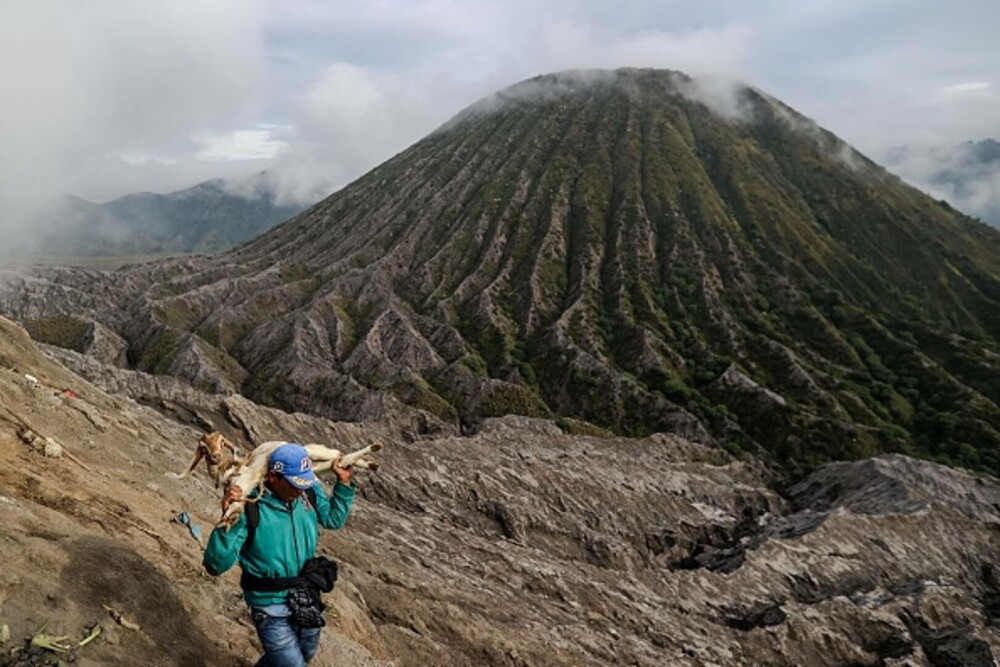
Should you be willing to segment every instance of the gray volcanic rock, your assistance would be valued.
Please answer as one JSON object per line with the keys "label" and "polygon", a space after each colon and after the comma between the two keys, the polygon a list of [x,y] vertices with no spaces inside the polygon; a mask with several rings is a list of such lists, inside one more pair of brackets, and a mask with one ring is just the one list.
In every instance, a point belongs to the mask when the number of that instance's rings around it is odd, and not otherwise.
{"label": "gray volcanic rock", "polygon": [[344,369],[354,377],[365,379],[368,385],[391,387],[399,382],[405,382],[423,373],[439,371],[445,367],[446,363],[419,331],[409,317],[395,308],[390,307],[375,320],[362,340],[357,343],[344,361]]}
{"label": "gray volcanic rock", "polygon": [[195,336],[188,336],[182,344],[165,370],[168,375],[183,378],[195,386],[214,393],[236,393],[246,378],[246,371],[234,360],[223,352],[211,346]]}
{"label": "gray volcanic rock", "polygon": [[[768,470],[752,459],[737,461],[722,450],[662,434],[640,439],[569,436],[551,420],[512,417],[485,420],[474,437],[443,436],[411,442],[390,425],[344,423],[266,408],[235,394],[197,408],[197,428],[95,387],[38,352],[22,329],[0,318],[0,452],[10,464],[0,468],[0,511],[4,518],[0,604],[15,641],[0,648],[0,662],[27,658],[27,641],[38,628],[77,637],[111,606],[144,628],[138,633],[104,622],[102,637],[63,658],[101,664],[154,663],[248,665],[256,658],[253,633],[238,595],[238,573],[212,579],[199,569],[202,548],[172,516],[182,509],[206,529],[218,516],[218,493],[202,469],[186,480],[167,474],[185,469],[202,428],[218,427],[246,446],[277,438],[332,444],[346,450],[380,441],[379,472],[359,475],[358,497],[345,529],[321,534],[320,550],[340,562],[340,573],[317,663],[357,667],[479,666],[484,667],[783,665],[992,665],[1000,651],[1000,558],[1000,484],[988,479],[899,455],[824,466],[780,494]],[[30,449],[21,435],[26,427],[58,442],[98,473]]]}
{"label": "gray volcanic rock", "polygon": [[[990,664],[1000,642],[985,600],[997,598],[996,583],[983,573],[997,566],[1000,490],[996,483],[899,455],[824,467],[791,489],[789,501],[768,490],[759,474],[715,451],[665,435],[641,440],[573,438],[557,433],[543,421],[489,420],[477,436],[430,441],[386,452],[386,469],[363,487],[361,535],[335,541],[354,571],[366,570],[361,588],[389,646],[437,664],[463,664],[475,654],[483,665],[701,665]],[[374,564],[365,554],[382,554]]]}
{"label": "gray volcanic rock", "polygon": [[127,359],[127,342],[115,332],[97,321],[89,323],[82,342],[82,353],[106,364],[117,366],[125,366]]}
{"label": "gray volcanic rock", "polygon": [[155,375],[121,368],[102,362],[94,357],[54,346],[41,346],[51,358],[109,393],[122,394],[135,399],[146,399],[155,398],[186,403],[204,409],[215,409],[222,397],[211,393],[197,390],[190,385],[170,376]]}
{"label": "gray volcanic rock", "polygon": [[752,403],[750,408],[764,411],[787,407],[787,401],[780,395],[763,387],[737,369],[735,365],[731,365],[715,382],[712,387],[718,392],[725,393],[740,394],[748,398]]}

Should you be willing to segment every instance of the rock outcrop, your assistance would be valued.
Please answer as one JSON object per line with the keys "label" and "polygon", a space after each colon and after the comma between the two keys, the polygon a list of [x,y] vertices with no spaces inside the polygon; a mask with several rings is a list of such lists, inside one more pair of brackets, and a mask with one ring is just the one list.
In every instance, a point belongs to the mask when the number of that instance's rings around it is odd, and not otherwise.
{"label": "rock outcrop", "polygon": [[102,363],[120,367],[126,366],[128,344],[121,336],[99,322],[93,321],[88,324],[81,343],[81,353],[93,358]]}
{"label": "rock outcrop", "polygon": [[[197,409],[193,426],[179,409],[165,413],[99,389],[38,352],[23,330],[0,318],[0,453],[9,464],[0,468],[1,557],[0,620],[11,628],[12,641],[0,647],[0,664],[37,664],[46,657],[27,641],[41,626],[77,641],[95,622],[103,625],[102,637],[71,652],[72,658],[102,664],[250,665],[255,656],[253,633],[237,595],[237,574],[211,579],[199,569],[201,548],[185,526],[169,521],[181,509],[206,531],[218,516],[218,493],[202,470],[182,481],[167,474],[184,469],[199,435],[210,423],[246,446],[279,437],[352,447],[382,441],[380,472],[364,475],[346,528],[323,535],[320,548],[342,565],[317,663],[356,667],[459,665],[501,666],[678,665],[992,665],[1000,650],[1000,550],[1000,485],[994,480],[899,455],[827,465],[787,488],[754,459],[737,460],[720,449],[662,434],[639,439],[567,435],[553,420],[512,417],[485,420],[476,435],[431,437],[413,443],[391,425],[344,423],[266,408],[235,394]],[[85,465],[30,449],[19,435],[27,428],[59,444]],[[108,618],[106,604],[143,629],[131,631]]]}
{"label": "rock outcrop", "polygon": [[[507,630],[493,637],[489,664],[564,665],[636,664],[641,665],[887,665],[992,664],[1000,639],[994,626],[1000,490],[995,482],[899,455],[824,467],[778,496],[759,473],[710,449],[666,436],[635,440],[573,438],[510,420],[489,423],[474,438],[433,441],[388,453],[387,470],[365,488],[363,537],[337,541],[339,549],[388,553],[368,583],[381,592],[367,598],[374,611],[400,627],[385,633],[402,644],[416,643],[448,665],[457,643],[472,656],[478,634],[501,623]],[[395,607],[405,601],[421,606],[423,614],[400,614]],[[443,625],[454,635],[434,652]],[[465,545],[457,555],[446,546],[454,541]]]}

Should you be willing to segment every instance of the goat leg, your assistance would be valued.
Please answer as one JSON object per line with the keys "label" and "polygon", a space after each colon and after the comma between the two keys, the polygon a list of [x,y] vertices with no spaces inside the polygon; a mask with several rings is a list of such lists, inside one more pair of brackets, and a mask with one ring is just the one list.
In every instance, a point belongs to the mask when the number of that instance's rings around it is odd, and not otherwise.
{"label": "goat leg", "polygon": [[195,469],[200,461],[204,456],[205,452],[205,448],[200,442],[189,467],[184,473],[178,474],[172,474],[173,477],[177,479],[182,479],[188,477]]}
{"label": "goat leg", "polygon": [[349,467],[357,465],[359,467],[370,467],[370,462],[367,462],[367,455],[381,450],[381,444],[376,443],[351,453],[342,456],[338,464],[341,467]]}
{"label": "goat leg", "polygon": [[223,445],[232,451],[232,458],[235,463],[240,463],[244,460],[241,456],[242,452],[234,443],[223,437]]}

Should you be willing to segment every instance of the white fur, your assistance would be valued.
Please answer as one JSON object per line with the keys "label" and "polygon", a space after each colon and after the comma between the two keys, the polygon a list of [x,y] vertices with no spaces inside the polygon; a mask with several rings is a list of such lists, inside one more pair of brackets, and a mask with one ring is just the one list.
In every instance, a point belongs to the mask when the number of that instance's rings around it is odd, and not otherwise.
{"label": "white fur", "polygon": [[[238,486],[244,495],[230,504],[217,525],[228,528],[235,524],[243,510],[246,502],[254,502],[248,496],[254,488],[262,492],[267,474],[267,464],[270,454],[286,441],[269,441],[258,446],[238,465],[227,470],[223,478],[227,490],[232,486]],[[368,455],[381,449],[381,444],[374,444],[346,455],[339,450],[317,444],[308,444],[304,446],[312,461],[315,472],[329,470],[336,464],[343,468],[352,467],[375,470],[379,467],[377,463],[368,459]]]}

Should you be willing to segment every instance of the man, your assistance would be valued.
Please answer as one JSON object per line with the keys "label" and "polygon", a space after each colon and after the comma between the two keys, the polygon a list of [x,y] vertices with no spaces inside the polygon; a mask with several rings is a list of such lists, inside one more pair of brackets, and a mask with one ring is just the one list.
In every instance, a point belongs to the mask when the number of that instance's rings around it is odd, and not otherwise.
{"label": "man", "polygon": [[[256,667],[304,667],[317,651],[321,631],[319,627],[304,627],[297,622],[288,604],[289,579],[299,577],[306,562],[313,558],[317,542],[319,525],[331,529],[339,529],[346,521],[355,493],[351,468],[332,467],[337,479],[330,497],[323,489],[312,468],[312,462],[304,447],[297,443],[285,443],[274,450],[269,458],[265,489],[256,503],[257,510],[246,510],[231,529],[217,528],[211,534],[203,559],[204,568],[214,576],[229,570],[238,560],[243,571],[240,585],[265,652]],[[222,500],[223,512],[234,501],[242,497],[243,490],[232,485]],[[255,521],[247,516],[253,512],[259,513]],[[306,494],[306,489],[314,489],[315,493]]]}

